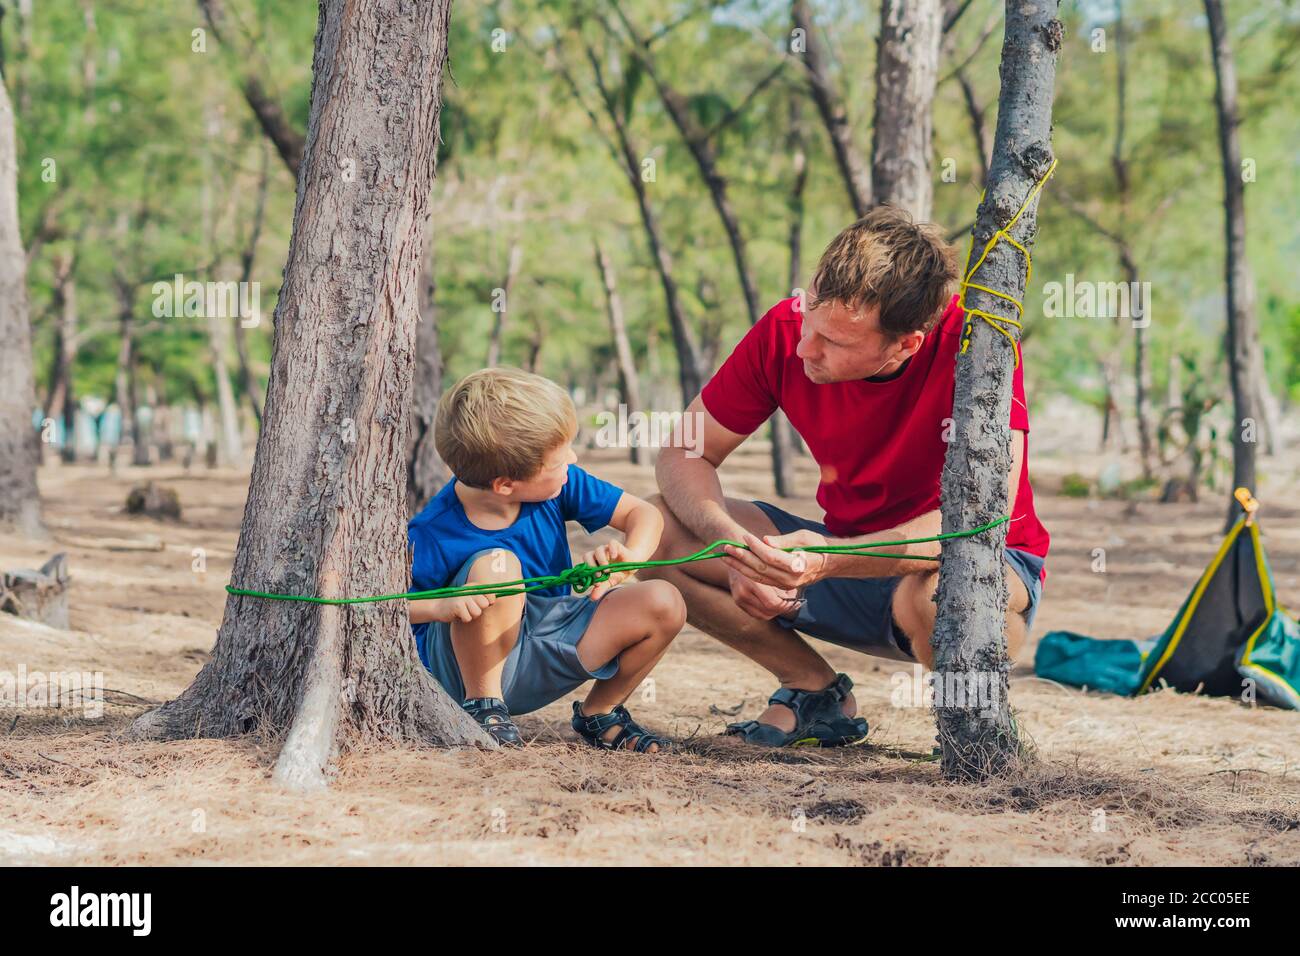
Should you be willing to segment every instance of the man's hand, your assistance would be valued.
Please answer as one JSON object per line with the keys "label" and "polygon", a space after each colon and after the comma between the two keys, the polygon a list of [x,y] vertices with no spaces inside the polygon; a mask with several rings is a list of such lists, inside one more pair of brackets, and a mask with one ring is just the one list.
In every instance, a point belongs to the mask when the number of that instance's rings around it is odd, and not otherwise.
{"label": "man's hand", "polygon": [[819,553],[789,552],[780,549],[790,547],[825,547],[827,540],[821,535],[809,530],[800,530],[784,535],[768,535],[761,539],[747,532],[741,537],[750,550],[741,549],[730,545],[723,546],[727,556],[722,559],[731,570],[743,575],[751,581],[778,589],[794,590],[823,579],[827,566],[827,555]]}
{"label": "man's hand", "polygon": [[[641,560],[629,550],[623,542],[613,541],[585,553],[579,561],[592,567],[599,567],[619,562]],[[613,574],[607,579],[594,585],[587,595],[592,601],[597,601],[613,588],[632,576],[633,571],[621,571]]]}
{"label": "man's hand", "polygon": [[779,616],[791,615],[801,604],[796,590],[775,588],[769,585],[757,583],[739,571],[731,570],[729,574],[730,593],[737,606],[754,618],[761,620],[771,620]]}

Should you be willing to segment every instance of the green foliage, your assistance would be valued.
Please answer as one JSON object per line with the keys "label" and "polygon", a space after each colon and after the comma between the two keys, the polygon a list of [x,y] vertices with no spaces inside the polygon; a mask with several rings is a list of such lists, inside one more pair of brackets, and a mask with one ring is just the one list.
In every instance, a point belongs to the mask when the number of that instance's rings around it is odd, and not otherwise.
{"label": "green foliage", "polygon": [[[514,243],[523,262],[507,305],[503,361],[524,365],[535,353],[540,370],[566,384],[607,385],[615,381],[603,293],[592,255],[598,237],[613,257],[635,355],[649,393],[675,403],[675,365],[661,288],[626,176],[606,146],[612,130],[584,49],[589,45],[639,158],[655,162],[648,199],[662,226],[689,322],[720,360],[748,323],[730,250],[689,152],[665,110],[655,84],[627,49],[624,29],[609,0],[511,0],[454,6],[433,222],[439,325],[449,376],[480,367]],[[141,379],[171,397],[211,398],[214,386],[206,329],[194,320],[152,317],[150,284],[179,272],[198,279],[235,279],[250,225],[265,140],[238,87],[241,70],[252,69],[298,131],[306,131],[315,5],[227,0],[226,49],[209,34],[207,53],[193,52],[193,31],[205,25],[193,0],[38,3],[23,45],[16,14],[4,18],[7,77],[18,112],[21,222],[29,244],[52,203],[58,236],[47,240],[29,269],[40,392],[44,392],[54,337],[53,262],[75,249],[82,332],[76,370],[78,393],[112,397],[121,311],[114,278],[121,273],[132,285]],[[1036,403],[1057,392],[1101,407],[1101,366],[1111,355],[1131,369],[1132,330],[1126,321],[1044,316],[1045,285],[1065,279],[1121,281],[1115,247],[1071,209],[1125,235],[1155,299],[1148,343],[1155,396],[1166,394],[1171,366],[1184,376],[1180,417],[1162,422],[1161,435],[1206,436],[1208,396],[1224,395],[1222,198],[1207,33],[1198,5],[1172,0],[1123,3],[1129,74],[1124,152],[1132,182],[1129,209],[1120,211],[1111,152],[1116,127],[1115,4],[1066,0],[1053,139],[1061,164],[1044,197],[1026,310],[1028,385]],[[657,65],[701,127],[712,128],[743,106],[714,142],[765,304],[788,295],[791,160],[787,146],[791,98],[803,96],[809,169],[801,272],[805,283],[822,248],[852,217],[825,133],[794,61],[749,99],[789,49],[790,11],[785,2],[661,3],[631,0],[620,7],[652,44]],[[1300,214],[1293,137],[1300,24],[1294,3],[1229,4],[1243,103],[1242,145],[1258,174],[1247,190],[1250,253],[1271,387],[1300,401],[1300,275],[1294,267]],[[972,50],[987,23],[996,29],[968,66],[993,131],[998,90],[999,0],[976,0],[955,27],[934,106],[935,220],[952,231],[972,221],[981,188],[966,104],[948,70]],[[813,4],[832,73],[860,151],[870,157],[876,8],[830,1]],[[272,309],[289,238],[295,183],[273,154],[266,219],[253,278],[262,284],[263,323],[248,332],[255,374],[268,375]],[[945,158],[956,161],[957,182],[939,181]],[[579,103],[557,67],[568,67],[583,94]],[[58,162],[57,183],[41,179],[45,158]],[[1107,52],[1092,51],[1096,28],[1108,30]]]}

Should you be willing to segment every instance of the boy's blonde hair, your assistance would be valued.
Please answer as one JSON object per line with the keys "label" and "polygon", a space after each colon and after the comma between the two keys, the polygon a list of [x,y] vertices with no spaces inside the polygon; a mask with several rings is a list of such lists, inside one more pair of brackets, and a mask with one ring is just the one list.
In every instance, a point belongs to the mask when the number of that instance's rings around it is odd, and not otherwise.
{"label": "boy's blonde hair", "polygon": [[576,408],[566,392],[549,379],[514,368],[499,367],[480,370],[463,378],[440,399],[435,422],[435,445],[440,456],[460,482],[472,487],[489,488],[495,479],[528,480],[539,472],[548,453],[573,439],[577,426]]}

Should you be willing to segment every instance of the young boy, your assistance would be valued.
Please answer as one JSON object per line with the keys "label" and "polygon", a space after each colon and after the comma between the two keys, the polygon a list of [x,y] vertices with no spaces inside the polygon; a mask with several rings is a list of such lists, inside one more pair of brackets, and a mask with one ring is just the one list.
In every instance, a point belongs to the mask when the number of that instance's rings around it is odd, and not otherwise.
{"label": "young boy", "polygon": [[[410,523],[413,591],[470,583],[503,582],[558,573],[571,565],[565,522],[575,519],[590,533],[610,525],[626,536],[583,555],[582,561],[591,566],[647,559],[657,549],[664,522],[657,508],[578,468],[571,444],[577,433],[576,409],[566,393],[550,380],[515,369],[494,367],[471,374],[447,392],[440,402],[435,422],[437,451],[455,476]],[[573,730],[597,747],[656,753],[668,742],[635,723],[622,704],[654,667],[685,622],[685,605],[677,587],[662,581],[637,582],[614,588],[631,574],[624,571],[577,597],[564,586],[507,596],[477,595],[408,602],[421,660],[448,692],[502,745],[523,745],[512,716],[542,708],[594,677],[595,683],[584,701],[574,703]]]}

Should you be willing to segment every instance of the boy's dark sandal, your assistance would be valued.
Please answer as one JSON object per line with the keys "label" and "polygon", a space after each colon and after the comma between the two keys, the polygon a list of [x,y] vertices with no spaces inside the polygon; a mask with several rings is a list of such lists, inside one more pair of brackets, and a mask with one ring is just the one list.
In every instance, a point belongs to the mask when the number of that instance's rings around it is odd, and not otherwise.
{"label": "boy's dark sandal", "polygon": [[804,746],[835,747],[861,742],[868,734],[868,722],[860,717],[849,717],[843,714],[842,703],[853,686],[851,679],[841,672],[828,687],[818,691],[812,691],[780,688],[770,697],[768,703],[784,705],[794,712],[796,724],[794,730],[788,733],[773,725],[752,720],[728,725],[724,734],[738,736],[752,744],[771,747]]}
{"label": "boy's dark sandal", "polygon": [[[665,738],[649,732],[634,721],[624,706],[618,705],[609,713],[588,716],[582,713],[580,701],[573,704],[573,717],[571,723],[573,730],[588,743],[601,749],[625,749],[644,754],[653,745],[658,745],[660,752],[668,750],[670,742]],[[604,740],[603,735],[614,726],[621,727],[619,733],[609,740]],[[632,746],[625,745],[632,740]]]}
{"label": "boy's dark sandal", "polygon": [[489,697],[468,699],[462,705],[479,725],[502,746],[523,746],[523,741],[518,728],[513,721],[503,700]]}

